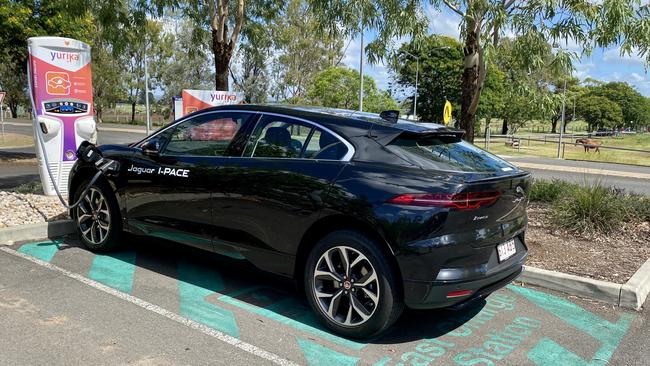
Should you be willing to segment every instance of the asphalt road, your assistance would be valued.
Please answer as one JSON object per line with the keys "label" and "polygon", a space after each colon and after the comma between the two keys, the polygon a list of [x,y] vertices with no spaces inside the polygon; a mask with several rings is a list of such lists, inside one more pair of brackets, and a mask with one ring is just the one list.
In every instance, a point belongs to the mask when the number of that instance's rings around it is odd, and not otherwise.
{"label": "asphalt road", "polygon": [[209,364],[247,365],[268,364],[324,366],[373,365],[574,365],[610,364],[615,365],[646,365],[650,352],[650,342],[647,311],[639,313],[538,289],[513,285],[501,290],[473,308],[455,312],[446,310],[408,311],[385,336],[361,342],[341,338],[321,327],[291,283],[259,272],[243,262],[173,245],[158,239],[127,238],[121,251],[107,255],[96,255],[80,248],[75,236],[56,242],[26,243],[0,248],[0,360],[9,365],[128,364],[144,365]]}
{"label": "asphalt road", "polygon": [[[103,144],[117,144],[134,142],[139,140],[144,137],[143,129],[142,127],[118,126],[123,130],[133,129],[133,132],[113,131],[106,129],[111,127],[104,127],[103,125],[99,125],[98,139],[98,143]],[[32,136],[33,132],[32,125],[23,121],[18,123],[14,122],[9,122],[5,124],[5,132]],[[33,147],[24,150],[34,153],[35,151]]]}
{"label": "asphalt road", "polygon": [[[35,146],[17,148],[0,150],[0,189],[9,189],[27,183],[37,181],[40,179],[36,162],[32,159],[35,158]],[[105,130],[111,127],[104,127],[100,125],[98,135],[98,143],[103,144],[115,144],[130,143],[139,140],[145,136],[141,128],[124,126],[117,126],[121,131]],[[31,136],[33,132],[32,126],[27,123],[9,122],[5,124],[5,133],[11,133],[22,134]],[[17,158],[23,161],[9,163],[5,161],[8,158]],[[128,132],[129,129],[133,129],[133,132]]]}
{"label": "asphalt road", "polygon": [[[609,163],[605,163],[585,161],[565,160],[531,157],[516,157],[508,156],[504,158],[516,165],[521,163],[541,166],[542,165],[558,167],[566,171],[543,169],[537,169],[526,166],[522,168],[531,172],[535,178],[548,180],[555,179],[581,184],[588,182],[599,182],[605,185],[624,189],[627,191],[650,196],[650,179],[644,178],[643,179],[631,177],[635,175],[646,177],[650,177],[650,167]],[[587,170],[598,174],[589,174],[584,172]],[[624,176],[618,176],[613,174],[619,174]]]}

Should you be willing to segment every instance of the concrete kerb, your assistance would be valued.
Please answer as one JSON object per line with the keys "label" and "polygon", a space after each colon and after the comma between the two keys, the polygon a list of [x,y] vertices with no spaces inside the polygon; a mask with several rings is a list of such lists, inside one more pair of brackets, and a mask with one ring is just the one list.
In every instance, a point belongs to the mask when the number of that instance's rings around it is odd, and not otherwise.
{"label": "concrete kerb", "polygon": [[74,222],[71,220],[59,220],[61,221],[56,221],[23,225],[0,229],[0,245],[10,245],[15,242],[39,239],[48,238],[52,238],[67,235],[75,232]]}
{"label": "concrete kerb", "polygon": [[[650,260],[649,258],[625,284],[619,284],[603,281],[527,266],[517,281],[571,294],[595,299],[623,307],[640,310],[650,292]],[[10,245],[15,242],[57,237],[75,233],[75,228],[73,220],[62,220],[50,222],[23,225],[0,229],[0,245]]]}
{"label": "concrete kerb", "polygon": [[523,273],[517,280],[519,282],[530,284],[570,294],[594,299],[619,306],[639,310],[641,309],[650,291],[650,260],[649,258],[625,284],[618,284],[611,282],[598,280],[527,266],[525,266]]}

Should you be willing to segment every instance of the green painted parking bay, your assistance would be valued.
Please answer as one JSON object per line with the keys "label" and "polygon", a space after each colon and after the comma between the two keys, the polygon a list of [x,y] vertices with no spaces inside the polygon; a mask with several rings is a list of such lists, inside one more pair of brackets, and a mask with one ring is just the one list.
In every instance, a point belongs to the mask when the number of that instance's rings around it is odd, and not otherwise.
{"label": "green painted parking bay", "polygon": [[[58,266],[114,289],[162,307],[174,313],[234,338],[261,348],[298,364],[313,365],[575,365],[600,365],[611,363],[637,317],[636,313],[596,305],[539,289],[511,285],[495,293],[485,301],[462,311],[439,310],[407,311],[392,329],[380,338],[361,341],[342,338],[330,332],[320,325],[304,300],[299,296],[290,282],[274,278],[256,270],[244,262],[162,243],[156,239],[134,240],[118,252],[100,255],[89,254],[73,237],[54,241],[18,244],[11,247],[21,253],[45,262],[54,262]],[[215,348],[230,346],[215,339]]]}

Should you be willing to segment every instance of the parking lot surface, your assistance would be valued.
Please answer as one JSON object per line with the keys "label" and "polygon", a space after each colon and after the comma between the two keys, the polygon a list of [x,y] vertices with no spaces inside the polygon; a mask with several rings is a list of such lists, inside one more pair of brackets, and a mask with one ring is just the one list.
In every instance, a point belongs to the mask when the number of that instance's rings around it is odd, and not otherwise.
{"label": "parking lot surface", "polygon": [[292,283],[260,272],[243,261],[176,246],[156,239],[145,239],[129,236],[122,250],[108,255],[96,255],[82,248],[75,236],[52,241],[22,243],[0,248],[0,358],[3,364],[134,364],[140,365],[213,364],[244,365],[258,364],[343,365],[559,365],[646,364],[650,356],[646,315],[539,289],[510,285],[469,309],[458,311],[441,310],[407,311],[388,333],[379,338],[363,341],[345,339],[329,332],[320,325]]}

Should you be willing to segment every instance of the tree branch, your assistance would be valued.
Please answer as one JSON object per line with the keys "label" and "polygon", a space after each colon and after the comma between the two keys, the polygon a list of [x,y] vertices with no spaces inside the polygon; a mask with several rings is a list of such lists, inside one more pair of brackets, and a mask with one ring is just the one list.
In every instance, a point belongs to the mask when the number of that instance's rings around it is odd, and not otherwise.
{"label": "tree branch", "polygon": [[512,6],[514,4],[516,0],[504,0],[503,6],[504,10],[506,10]]}
{"label": "tree branch", "polygon": [[235,27],[233,30],[230,43],[233,48],[236,46],[236,43],[242,27],[244,11],[244,6],[245,0],[238,0],[237,11],[235,21]]}
{"label": "tree branch", "polygon": [[225,25],[227,21],[228,15],[228,5],[229,0],[218,0],[217,11],[218,15],[217,34],[217,40],[220,42],[224,42],[226,36],[225,33]]}
{"label": "tree branch", "polygon": [[219,6],[220,8],[220,2],[221,1],[217,0],[216,5],[214,0],[209,0],[208,3],[208,10],[210,14],[211,18],[211,26],[213,30],[217,30],[219,22],[218,21],[218,15],[217,10]]}
{"label": "tree branch", "polygon": [[462,17],[465,17],[465,14],[458,9],[458,7],[453,4],[450,3],[449,0],[443,0],[444,4],[453,11]]}
{"label": "tree branch", "polygon": [[234,83],[243,90],[243,86],[234,73],[230,65],[229,64],[228,69],[230,74],[232,78]]}
{"label": "tree branch", "polygon": [[474,95],[470,105],[468,109],[468,113],[475,115],[477,110],[480,97],[486,76],[486,68],[483,49],[479,42],[478,47],[478,61],[479,65],[477,85],[478,85],[477,91]]}

